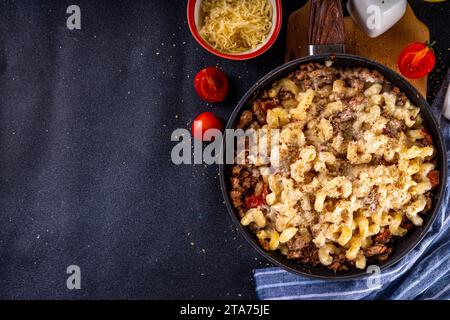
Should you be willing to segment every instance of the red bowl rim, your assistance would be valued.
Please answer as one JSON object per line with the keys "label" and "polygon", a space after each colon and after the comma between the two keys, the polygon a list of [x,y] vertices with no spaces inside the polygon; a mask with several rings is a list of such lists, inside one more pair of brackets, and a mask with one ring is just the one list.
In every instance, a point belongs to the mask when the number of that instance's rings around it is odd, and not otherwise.
{"label": "red bowl rim", "polygon": [[253,52],[244,54],[229,54],[221,52],[215,49],[208,44],[200,35],[196,26],[195,21],[195,5],[198,0],[188,0],[187,9],[187,19],[189,28],[192,34],[195,39],[204,49],[217,56],[228,59],[235,60],[246,60],[254,58],[260,55],[269,49],[273,45],[277,38],[281,29],[282,21],[282,9],[281,0],[275,0],[277,16],[275,23],[274,30],[270,38],[266,42],[266,43],[257,50]]}

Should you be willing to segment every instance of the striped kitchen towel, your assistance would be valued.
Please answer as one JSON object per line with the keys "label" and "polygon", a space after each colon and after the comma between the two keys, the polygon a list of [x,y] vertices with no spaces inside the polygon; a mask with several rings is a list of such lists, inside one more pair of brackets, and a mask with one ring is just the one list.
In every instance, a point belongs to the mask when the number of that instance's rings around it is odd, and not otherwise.
{"label": "striped kitchen towel", "polygon": [[[447,175],[447,189],[444,196],[442,207],[432,227],[422,241],[406,256],[398,263],[380,273],[374,283],[373,277],[365,277],[355,280],[334,281],[314,280],[296,275],[279,268],[268,268],[255,270],[254,275],[257,297],[261,299],[276,300],[301,299],[317,299],[332,300],[349,299],[353,300],[362,299],[393,299],[397,300],[410,299],[450,299],[450,222],[449,189],[450,179]],[[445,92],[450,80],[450,69],[445,82],[435,100],[432,109],[441,127],[446,142],[447,150],[450,150],[450,122],[441,116],[441,109],[443,104]],[[450,160],[450,151],[447,156]]]}

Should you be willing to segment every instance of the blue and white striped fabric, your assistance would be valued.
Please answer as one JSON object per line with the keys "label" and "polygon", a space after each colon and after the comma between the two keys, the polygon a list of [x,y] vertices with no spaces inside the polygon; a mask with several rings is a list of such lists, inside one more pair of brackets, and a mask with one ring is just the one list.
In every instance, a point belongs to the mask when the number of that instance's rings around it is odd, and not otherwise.
{"label": "blue and white striped fabric", "polygon": [[[392,299],[396,300],[411,299],[450,299],[450,222],[449,189],[450,179],[447,175],[447,189],[444,196],[442,208],[437,217],[432,227],[422,241],[405,257],[398,263],[379,274],[377,285],[373,286],[373,282],[367,277],[355,280],[337,281],[312,280],[308,278],[296,275],[279,268],[269,268],[255,270],[254,275],[257,297],[261,299],[275,300],[306,299],[315,299],[334,300],[349,299],[353,300],[362,299]],[[445,91],[450,81],[450,69],[446,81],[434,102],[432,109],[441,126],[448,150],[450,150],[450,122],[439,115],[443,104]]]}

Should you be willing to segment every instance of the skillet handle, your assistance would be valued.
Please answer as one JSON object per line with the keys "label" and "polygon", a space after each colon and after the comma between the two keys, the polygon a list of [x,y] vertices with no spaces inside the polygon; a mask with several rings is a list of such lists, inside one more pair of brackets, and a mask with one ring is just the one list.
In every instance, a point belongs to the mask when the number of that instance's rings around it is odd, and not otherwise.
{"label": "skillet handle", "polygon": [[344,28],[342,6],[341,0],[312,0],[311,3],[309,27],[309,45],[343,45],[345,42]]}

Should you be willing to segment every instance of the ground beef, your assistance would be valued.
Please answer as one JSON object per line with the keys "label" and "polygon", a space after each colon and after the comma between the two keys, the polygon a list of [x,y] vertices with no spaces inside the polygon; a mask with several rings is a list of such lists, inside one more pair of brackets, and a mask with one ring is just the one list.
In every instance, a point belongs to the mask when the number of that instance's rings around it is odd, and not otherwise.
{"label": "ground beef", "polygon": [[346,160],[338,160],[336,168],[336,176],[348,176],[352,171],[353,166],[345,159]]}
{"label": "ground beef", "polygon": [[345,252],[340,252],[340,253],[333,255],[333,260],[332,264],[328,266],[328,268],[336,272],[339,271],[343,271],[348,270],[348,260],[346,259]]}
{"label": "ground beef", "polygon": [[334,68],[323,67],[318,69],[317,69],[309,73],[309,77],[313,80],[313,85],[314,89],[317,89],[327,84],[331,84],[337,79],[336,76],[337,70]]}
{"label": "ground beef", "polygon": [[288,259],[294,259],[306,264],[312,265],[316,265],[320,263],[319,261],[318,250],[315,245],[313,245],[307,237],[297,234],[290,240],[286,244],[289,250]]}
{"label": "ground beef", "polygon": [[[256,185],[261,178],[258,170],[253,169],[253,166],[249,165],[234,165],[231,167],[230,188],[230,197],[234,207],[238,210],[239,215],[242,217],[247,209],[245,206],[245,197],[253,193]],[[253,103],[253,111],[245,110],[241,115],[237,127],[244,130],[251,128],[256,129],[261,127],[260,121],[252,121],[259,117],[264,119],[265,124],[266,111],[279,100],[271,99],[266,99],[264,100],[258,100]]]}
{"label": "ground beef", "polygon": [[396,101],[396,105],[400,106],[404,106],[407,100],[407,98],[405,94],[402,93],[397,97]]}
{"label": "ground beef", "polygon": [[340,122],[345,122],[355,120],[356,118],[354,111],[350,109],[348,109],[341,112],[340,112],[338,117]]}
{"label": "ground beef", "polygon": [[430,195],[428,193],[427,198],[427,200],[426,205],[423,211],[421,212],[423,213],[427,212],[431,209],[432,205],[432,200]]}
{"label": "ground beef", "polygon": [[392,238],[392,234],[390,232],[388,228],[383,228],[378,234],[374,236],[374,240],[378,243],[385,244],[390,242]]}
{"label": "ground beef", "polygon": [[253,129],[255,130],[261,128],[261,126],[259,122],[257,121],[253,121],[248,127],[247,129]]}
{"label": "ground beef", "polygon": [[348,123],[346,123],[341,129],[342,131],[342,135],[345,140],[350,140],[357,139],[358,137],[357,132],[354,130],[353,126]]}
{"label": "ground beef", "polygon": [[269,240],[265,239],[259,239],[259,243],[260,243],[264,250],[268,251],[269,249]]}
{"label": "ground beef", "polygon": [[350,109],[347,109],[343,111],[336,114],[331,117],[331,123],[333,127],[333,128],[336,133],[346,129],[348,127],[350,127],[355,119],[355,115],[354,111]]}
{"label": "ground beef", "polygon": [[405,218],[404,219],[401,224],[401,227],[409,231],[410,230],[414,227],[413,223]]}
{"label": "ground beef", "polygon": [[364,248],[364,253],[366,257],[371,257],[387,253],[389,249],[386,245],[382,244],[376,244],[372,246],[365,249]]}
{"label": "ground beef", "polygon": [[358,79],[364,82],[365,84],[366,82],[373,83],[381,83],[385,82],[383,77],[378,71],[374,70],[370,70],[366,68],[353,68],[351,69],[344,69],[339,71],[341,79],[345,80],[349,80]]}
{"label": "ground beef", "polygon": [[330,99],[333,100],[340,101],[344,103],[344,104],[346,103],[344,99],[346,96],[347,95],[343,92],[334,92],[330,95]]}
{"label": "ground beef", "polygon": [[317,265],[321,262],[320,261],[318,257],[318,250],[314,245],[310,244],[306,246],[301,250],[295,251],[290,251],[287,257],[290,259],[294,259],[299,261],[302,263],[310,265]]}
{"label": "ground beef", "polygon": [[252,108],[253,114],[256,119],[260,125],[264,125],[267,123],[266,120],[267,111],[278,106],[280,106],[280,102],[278,98],[274,98],[272,99],[266,99],[264,100],[258,99],[253,102]]}
{"label": "ground beef", "polygon": [[433,141],[432,137],[428,131],[424,127],[421,131],[421,133],[424,138],[422,141],[422,146],[431,146],[433,145]]}
{"label": "ground beef", "polygon": [[332,84],[337,78],[338,72],[336,68],[328,67],[320,64],[314,63],[309,63],[311,64],[302,65],[299,70],[292,72],[288,77],[296,83],[296,85],[300,87],[300,89],[304,91],[310,88],[317,89],[327,84]]}
{"label": "ground beef", "polygon": [[309,241],[310,240],[305,237],[300,235],[297,235],[295,236],[287,242],[287,244],[288,248],[292,251],[300,251],[308,245]]}
{"label": "ground beef", "polygon": [[393,138],[396,138],[401,131],[405,130],[405,126],[403,122],[393,118],[391,118],[383,129],[383,133]]}
{"label": "ground beef", "polygon": [[398,87],[393,87],[391,92],[395,94],[397,98],[396,100],[396,104],[399,106],[404,106],[407,100],[407,99],[406,95],[402,92],[400,90]]}
{"label": "ground beef", "polygon": [[259,124],[264,125],[266,121],[266,111],[263,106],[262,102],[260,100],[256,100],[253,104],[252,106],[252,110],[256,119],[257,120]]}
{"label": "ground beef", "polygon": [[243,206],[243,201],[242,197],[243,191],[235,190],[231,190],[230,193],[231,200],[234,206],[234,207],[238,208]]}
{"label": "ground beef", "polygon": [[383,254],[378,255],[375,257],[378,262],[382,262],[388,259],[392,250],[393,249],[388,248],[387,252]]}
{"label": "ground beef", "polygon": [[297,70],[293,72],[288,76],[288,77],[296,83],[297,85],[301,83],[301,81],[305,80],[307,78],[308,72],[304,70]]}
{"label": "ground beef", "polygon": [[247,177],[243,179],[242,182],[242,187],[246,189],[249,189],[250,188],[252,184],[252,180],[251,177]]}
{"label": "ground beef", "polygon": [[232,177],[231,179],[230,177],[231,184],[231,188],[234,190],[239,190],[241,188],[239,178]]}
{"label": "ground beef", "polygon": [[252,121],[253,119],[253,113],[249,110],[245,110],[241,115],[238,123],[237,126],[238,129],[243,129],[248,127]]}
{"label": "ground beef", "polygon": [[385,93],[390,93],[392,89],[392,84],[388,81],[384,81],[382,87],[382,91],[380,92]]}
{"label": "ground beef", "polygon": [[258,181],[262,181],[262,179],[257,171],[258,170],[253,170],[251,166],[245,166],[235,165],[231,168],[230,187],[230,197],[234,207],[238,210],[240,216],[242,217],[246,210],[245,205],[245,197],[248,195],[253,193],[256,185]]}
{"label": "ground beef", "polygon": [[364,82],[362,80],[358,79],[350,79],[349,81],[350,87],[355,89],[359,91],[362,91],[364,88]]}
{"label": "ground beef", "polygon": [[288,259],[295,259],[301,262],[306,264],[315,265],[319,264],[318,251],[317,247],[312,244],[309,239],[304,236],[298,234],[295,236],[286,243],[287,246],[290,251],[288,255]]}
{"label": "ground beef", "polygon": [[281,100],[289,100],[295,98],[295,94],[289,91],[284,89],[280,89],[279,93],[278,94],[278,98]]}
{"label": "ground beef", "polygon": [[358,95],[351,98],[348,102],[349,107],[353,109],[356,109],[356,107],[362,104],[366,107],[368,104],[368,98],[362,94],[358,94]]}
{"label": "ground beef", "polygon": [[390,255],[392,251],[392,237],[393,237],[388,228],[383,228],[378,234],[373,237],[374,243],[371,247],[366,248],[364,251],[365,256],[369,258],[373,259],[379,262],[385,261]]}
{"label": "ground beef", "polygon": [[238,165],[234,165],[236,166],[233,166],[231,172],[232,172],[232,176],[234,177],[238,177],[242,169],[242,166]]}

